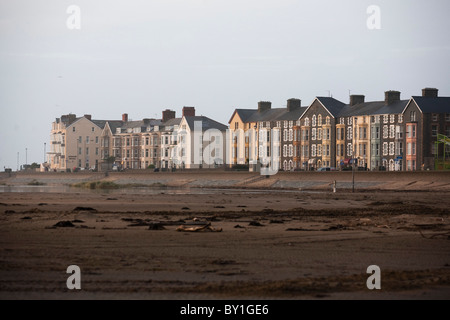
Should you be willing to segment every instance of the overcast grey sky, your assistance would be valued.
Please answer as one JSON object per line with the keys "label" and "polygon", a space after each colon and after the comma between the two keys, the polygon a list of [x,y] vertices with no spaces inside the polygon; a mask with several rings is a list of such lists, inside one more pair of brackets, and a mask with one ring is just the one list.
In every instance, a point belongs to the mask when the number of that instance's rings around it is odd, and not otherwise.
{"label": "overcast grey sky", "polygon": [[[338,1],[332,0],[305,1],[295,0],[140,0],[115,1],[107,0],[42,0],[38,1],[0,0],[0,171],[4,166],[16,169],[18,151],[21,165],[25,163],[25,149],[28,149],[28,163],[44,161],[44,142],[49,152],[49,135],[52,121],[64,113],[91,114],[94,119],[120,119],[122,113],[128,113],[130,118],[136,120],[146,117],[160,117],[163,109],[175,109],[180,116],[182,106],[195,106],[198,113],[226,124],[235,108],[256,108],[258,100],[271,100],[274,107],[284,107],[288,98],[301,98],[303,105],[309,105],[316,96],[332,96],[347,103],[349,92],[366,95],[366,100],[383,100],[385,90],[400,90],[404,99],[420,94],[423,87],[438,87],[440,96],[450,96],[450,18],[450,0],[413,1],[351,0]],[[70,15],[66,11],[70,5],[77,5],[81,11],[80,30],[71,30],[65,25]],[[369,5],[378,5],[381,11],[381,29],[370,30],[367,25]]]}

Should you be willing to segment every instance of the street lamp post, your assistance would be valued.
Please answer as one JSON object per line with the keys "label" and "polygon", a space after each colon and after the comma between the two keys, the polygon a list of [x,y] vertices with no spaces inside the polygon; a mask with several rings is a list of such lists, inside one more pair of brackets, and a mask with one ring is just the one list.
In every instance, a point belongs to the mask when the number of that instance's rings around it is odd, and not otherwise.
{"label": "street lamp post", "polygon": [[26,161],[25,165],[27,166],[27,147],[26,150]]}

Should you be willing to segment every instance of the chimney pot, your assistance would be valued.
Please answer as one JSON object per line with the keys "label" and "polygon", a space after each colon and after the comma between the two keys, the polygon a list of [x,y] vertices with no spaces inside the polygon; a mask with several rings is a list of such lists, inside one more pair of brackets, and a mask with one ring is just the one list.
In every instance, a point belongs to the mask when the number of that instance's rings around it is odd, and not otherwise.
{"label": "chimney pot", "polygon": [[176,117],[176,112],[172,110],[168,109],[167,109],[162,112],[162,122],[165,122]]}
{"label": "chimney pot", "polygon": [[422,89],[422,96],[424,97],[437,98],[438,96],[438,89],[434,88],[426,88]]}
{"label": "chimney pot", "polygon": [[128,122],[128,115],[129,114],[125,113],[123,114],[122,115],[122,121],[124,122]]}
{"label": "chimney pot", "polygon": [[350,95],[350,106],[353,106],[357,104],[364,103],[365,101],[365,96],[363,95]]}
{"label": "chimney pot", "polygon": [[87,114],[84,115],[84,116],[86,119],[91,120],[91,115]]}
{"label": "chimney pot", "polygon": [[271,102],[269,101],[261,101],[259,102],[258,103],[258,112],[263,112],[267,110],[270,110],[271,108]]}
{"label": "chimney pot", "polygon": [[287,100],[287,109],[289,112],[299,108],[301,107],[301,101],[300,99],[292,98]]}
{"label": "chimney pot", "polygon": [[390,105],[396,102],[400,101],[400,94],[402,94],[398,91],[394,91],[390,90],[392,91],[386,91],[385,94],[385,103],[386,105]]}
{"label": "chimney pot", "polygon": [[185,107],[187,106],[183,107],[182,112],[183,117],[186,117],[195,116],[195,107]]}

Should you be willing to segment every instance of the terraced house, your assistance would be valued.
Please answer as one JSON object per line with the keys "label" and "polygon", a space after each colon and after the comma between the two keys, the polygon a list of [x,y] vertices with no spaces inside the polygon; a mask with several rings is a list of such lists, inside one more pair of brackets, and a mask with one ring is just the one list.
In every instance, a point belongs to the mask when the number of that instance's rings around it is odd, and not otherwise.
{"label": "terraced house", "polygon": [[[364,170],[381,170],[394,171],[442,168],[449,165],[450,151],[450,97],[438,97],[438,89],[424,88],[420,97],[414,96],[408,100],[402,100],[400,91],[391,90],[384,92],[384,100],[366,102],[364,95],[351,95],[348,104],[331,97],[316,97],[307,108],[299,107],[299,100],[293,99],[288,100],[288,108],[271,109],[271,102],[260,102],[257,109],[236,109],[229,122],[231,139],[230,164],[257,162],[274,150],[278,150],[276,155],[271,155],[274,162],[278,161],[280,170],[316,170],[323,167],[333,167],[340,170],[354,166]],[[244,131],[243,139],[237,132]],[[246,133],[254,128],[253,135]]]}
{"label": "terraced house", "polygon": [[[92,120],[90,114],[81,117],[71,114],[61,116],[52,123],[51,138],[51,149],[48,153],[51,171],[64,171],[78,169],[103,170],[109,170],[114,166],[125,169],[135,169],[158,168],[164,169],[183,168],[194,168],[190,163],[183,163],[178,155],[181,151],[178,146],[181,136],[180,124],[183,120],[190,124],[194,121],[200,121],[203,125],[203,131],[214,128],[219,130],[222,136],[221,143],[225,143],[225,136],[226,126],[204,116],[195,117],[195,107],[184,107],[182,117],[177,119],[175,111],[167,109],[163,111],[161,119],[151,119],[147,118],[135,121],[129,120],[128,114],[124,113],[121,120]],[[226,149],[222,146],[212,153],[220,159],[215,162],[222,165]],[[192,152],[190,146],[188,152]]]}

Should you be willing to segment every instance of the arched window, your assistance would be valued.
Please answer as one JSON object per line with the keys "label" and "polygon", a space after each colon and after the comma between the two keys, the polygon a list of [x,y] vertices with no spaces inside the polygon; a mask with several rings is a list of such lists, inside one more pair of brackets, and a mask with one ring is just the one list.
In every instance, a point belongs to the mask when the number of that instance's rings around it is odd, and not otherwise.
{"label": "arched window", "polygon": [[316,115],[313,115],[312,118],[312,126],[315,127],[317,125],[316,120]]}
{"label": "arched window", "polygon": [[330,125],[330,118],[328,115],[326,118],[326,125]]}
{"label": "arched window", "polygon": [[307,126],[311,125],[310,124],[309,118],[307,116],[304,121],[304,125]]}
{"label": "arched window", "polygon": [[321,126],[323,124],[322,121],[322,116],[320,115],[318,115],[318,126]]}

